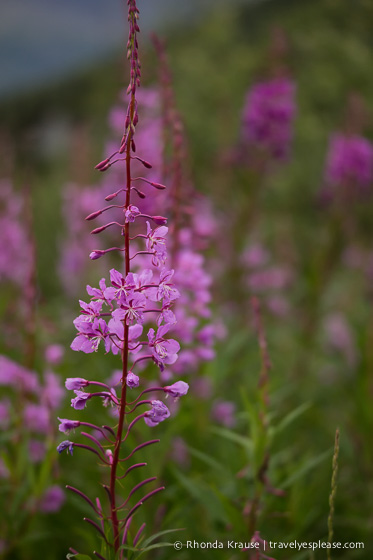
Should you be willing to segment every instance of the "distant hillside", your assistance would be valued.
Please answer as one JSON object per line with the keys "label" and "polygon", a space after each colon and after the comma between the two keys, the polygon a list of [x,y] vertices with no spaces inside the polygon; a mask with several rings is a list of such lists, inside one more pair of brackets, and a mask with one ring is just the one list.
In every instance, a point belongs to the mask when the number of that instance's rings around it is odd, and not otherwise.
{"label": "distant hillside", "polygon": [[[64,75],[68,75],[71,71],[106,55],[122,43],[124,36],[125,23],[124,14],[125,0],[2,0],[1,5],[0,34],[0,96],[4,97],[23,89],[35,89]],[[166,0],[141,0],[138,5],[141,11],[142,29],[144,33],[154,29],[158,29],[170,22],[190,22],[202,9],[217,4],[231,4],[233,0],[190,0],[186,1]]]}

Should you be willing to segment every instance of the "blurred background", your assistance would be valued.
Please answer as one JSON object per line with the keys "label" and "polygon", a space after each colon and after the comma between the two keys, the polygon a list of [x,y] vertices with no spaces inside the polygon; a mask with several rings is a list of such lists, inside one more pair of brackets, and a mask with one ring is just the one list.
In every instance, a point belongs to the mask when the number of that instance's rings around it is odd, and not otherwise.
{"label": "blurred background", "polygon": [[[184,527],[185,540],[250,539],[257,531],[262,539],[315,541],[327,539],[335,429],[340,428],[338,488],[335,496],[334,541],[363,542],[365,546],[335,551],[332,558],[370,558],[373,553],[372,475],[373,373],[373,199],[373,72],[373,2],[369,0],[203,0],[139,0],[141,33],[143,145],[153,158],[158,149],[147,140],[153,135],[160,143],[159,110],[151,95],[159,89],[159,60],[151,39],[152,32],[165,39],[175,99],[184,130],[185,152],[183,167],[186,185],[193,184],[196,216],[201,211],[197,232],[210,284],[210,307],[215,326],[214,351],[203,357],[190,378],[191,389],[171,423],[159,427],[161,442],[153,469],[167,485],[165,497],[144,513],[149,526],[155,530]],[[95,497],[98,468],[89,458],[56,457],[55,446],[60,441],[57,424],[46,434],[37,424],[38,444],[47,446],[29,468],[31,434],[21,446],[18,394],[9,380],[14,362],[54,385],[51,419],[71,415],[68,395],[59,386],[68,378],[93,370],[104,380],[118,367],[115,356],[81,355],[70,350],[79,298],[86,299],[86,282],[95,285],[117,261],[89,261],[88,254],[96,247],[83,218],[97,208],[110,181],[93,169],[122,134],[120,120],[128,72],[124,53],[127,37],[125,7],[122,0],[2,0],[0,24],[0,322],[0,424],[2,428],[0,474],[5,504],[0,515],[0,553],[13,560],[64,559],[69,545],[89,551],[96,543],[80,521],[86,510],[75,496],[45,498],[45,488],[73,484]],[[294,552],[271,550],[273,559],[326,559],[326,550]],[[192,557],[242,558],[245,554],[198,550]],[[271,368],[259,351],[258,332],[266,337]],[[173,548],[159,548],[152,557],[163,559],[175,558]],[[180,560],[191,558],[191,550],[178,553]],[[260,301],[259,327],[256,301]]]}

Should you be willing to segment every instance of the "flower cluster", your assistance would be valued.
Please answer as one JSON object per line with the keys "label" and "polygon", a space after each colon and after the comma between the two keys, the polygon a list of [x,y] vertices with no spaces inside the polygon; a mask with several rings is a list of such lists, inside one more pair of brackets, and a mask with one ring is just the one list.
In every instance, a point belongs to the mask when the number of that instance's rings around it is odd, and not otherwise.
{"label": "flower cluster", "polygon": [[280,77],[257,83],[251,88],[247,95],[242,118],[242,142],[250,149],[264,154],[267,158],[275,160],[284,160],[289,156],[293,134],[293,125],[296,111],[295,100],[295,83],[287,77]]}
{"label": "flower cluster", "polygon": [[[162,165],[165,176],[161,179],[172,184],[171,189],[166,191],[150,192],[146,197],[142,206],[158,211],[165,207],[174,217],[172,225],[172,243],[169,260],[175,269],[173,280],[180,294],[176,304],[178,321],[175,325],[175,334],[184,344],[174,371],[180,374],[190,373],[196,369],[200,361],[209,360],[214,357],[213,347],[216,339],[225,332],[221,325],[212,321],[210,306],[212,277],[206,270],[206,260],[201,251],[207,248],[217,228],[216,220],[208,199],[194,190],[189,183],[180,196],[181,200],[176,200],[175,191],[177,187],[172,175],[176,163],[172,162]],[[139,102],[144,104],[146,118],[139,128],[139,137],[147,139],[145,143],[147,153],[160,162],[162,158],[162,152],[159,148],[162,144],[162,139],[169,136],[170,130],[162,130],[162,123],[170,121],[161,114],[163,88],[158,90],[154,89],[143,90]],[[118,107],[113,112],[111,119],[114,129],[118,127],[118,120],[125,112]],[[145,177],[150,181],[156,181],[153,169],[146,169]],[[159,246],[162,241],[161,234],[167,228],[158,228],[156,241]],[[148,225],[148,239],[147,248],[151,249],[154,241]],[[158,140],[154,146],[151,140],[152,135]],[[175,209],[175,204],[181,205],[180,212]],[[149,259],[143,258],[145,266]],[[166,372],[165,377],[171,374]]]}
{"label": "flower cluster", "polygon": [[[216,339],[224,335],[224,327],[213,319],[210,308],[212,277],[208,270],[204,254],[217,230],[217,223],[209,199],[198,192],[185,180],[180,161],[184,159],[185,143],[181,121],[176,109],[169,68],[163,52],[161,56],[161,79],[159,88],[143,88],[136,93],[136,105],[141,112],[142,118],[136,125],[136,143],[142,147],[142,158],[134,156],[131,163],[133,192],[141,199],[141,208],[143,215],[165,211],[172,216],[172,240],[169,258],[170,267],[175,269],[173,280],[181,295],[176,303],[178,320],[175,329],[176,337],[184,343],[174,370],[179,374],[188,374],[196,370],[201,361],[210,360],[214,357],[214,347]],[[97,251],[92,251],[92,238],[85,240],[82,223],[77,224],[78,215],[69,211],[69,203],[73,203],[81,215],[84,209],[88,210],[87,204],[90,192],[94,203],[100,196],[112,200],[119,193],[112,193],[112,183],[121,183],[121,168],[114,164],[120,159],[114,141],[107,142],[107,150],[113,153],[113,157],[103,162],[99,170],[112,169],[110,175],[104,174],[100,187],[70,188],[65,210],[69,233],[65,241],[64,255],[61,264],[62,277],[66,279],[66,288],[76,283],[77,273],[86,266],[83,257],[83,252],[90,251],[93,259],[103,255],[102,242],[97,242]],[[144,250],[140,257],[133,262],[134,271],[165,263],[165,254],[161,252],[165,244],[165,233],[168,229],[163,225],[153,229],[148,222]],[[115,227],[120,225],[122,209],[113,204],[111,210],[114,214],[113,220],[107,225],[103,220],[92,233],[104,233],[106,241],[114,243]],[[113,108],[108,119],[113,136],[122,130],[127,117],[127,110],[122,103]],[[125,210],[125,220],[136,225],[141,211],[133,204]],[[102,220],[104,216],[99,212],[93,214],[96,220]],[[165,370],[163,378],[168,380],[172,373]],[[140,182],[153,188],[145,190],[139,186]],[[166,190],[160,182],[170,183],[171,188]],[[155,249],[156,253],[149,258],[145,253]],[[152,316],[145,315],[145,324]],[[153,168],[147,161],[151,161],[157,165]],[[141,241],[139,236],[133,243]],[[79,248],[75,243],[79,237]]]}
{"label": "flower cluster", "polygon": [[324,180],[326,190],[331,196],[336,190],[345,189],[351,198],[364,194],[371,185],[373,181],[373,144],[361,136],[338,133],[332,136],[330,140],[329,145],[325,169],[325,176]]}
{"label": "flower cluster", "polygon": [[[67,440],[62,441],[57,448],[59,453],[66,451],[72,455],[75,448],[88,450],[97,456],[101,465],[110,469],[109,486],[104,485],[108,495],[108,515],[98,499],[95,504],[79,490],[68,487],[90,504],[100,523],[86,519],[99,533],[116,558],[123,558],[123,546],[127,546],[134,514],[144,502],[164,488],[159,487],[149,492],[131,507],[130,501],[135,491],[154,481],[155,477],[146,479],[129,491],[127,499],[119,506],[118,501],[118,481],[146,463],[137,463],[126,466],[136,452],[160,440],[146,441],[122,453],[133,437],[132,428],[142,420],[152,429],[171,415],[169,409],[159,398],[159,393],[177,399],[188,392],[188,384],[180,380],[170,385],[150,387],[141,374],[146,363],[153,363],[162,371],[177,361],[180,344],[168,334],[177,322],[172,305],[181,296],[173,281],[174,269],[167,267],[166,240],[168,232],[167,219],[161,215],[154,215],[154,204],[141,208],[132,202],[133,192],[143,201],[149,195],[138,188],[139,183],[156,191],[164,191],[165,185],[136,174],[134,162],[149,170],[152,164],[136,155],[135,133],[139,118],[136,93],[140,82],[140,67],[137,38],[139,13],[135,0],[128,0],[129,36],[127,46],[127,55],[130,61],[130,81],[127,91],[129,102],[124,117],[124,131],[120,147],[95,167],[103,173],[119,162],[124,162],[124,187],[105,195],[105,200],[109,203],[115,199],[122,202],[110,204],[88,215],[86,221],[95,220],[109,211],[114,213],[112,220],[97,227],[91,233],[95,236],[109,229],[120,232],[124,245],[90,250],[90,259],[95,261],[109,253],[119,253],[124,259],[124,271],[111,268],[109,283],[102,277],[98,287],[86,286],[90,301],[80,301],[81,312],[74,322],[77,334],[71,345],[72,350],[88,353],[96,352],[101,345],[105,352],[121,356],[122,367],[115,387],[101,381],[93,381],[78,376],[66,379],[66,388],[74,393],[71,403],[73,410],[82,411],[92,399],[100,399],[105,407],[109,405],[116,422],[114,429],[106,425],[101,427],[93,423],[80,420],[60,419],[60,431],[67,434],[79,427],[88,428],[89,432],[82,431],[81,435],[89,440],[88,444]],[[144,529],[144,523],[132,539],[131,544],[135,547]],[[142,391],[129,402],[128,393],[142,385]],[[117,173],[112,176],[112,182],[123,184],[123,177]],[[102,555],[95,552],[96,556],[102,559]]]}
{"label": "flower cluster", "polygon": [[[110,284],[107,288],[105,279],[101,279],[99,288],[86,287],[91,299],[89,303],[80,300],[81,314],[73,321],[78,333],[71,346],[73,350],[88,353],[96,352],[101,342],[107,352],[111,352],[116,355],[124,350],[125,326],[128,326],[128,350],[135,360],[134,365],[150,357],[163,371],[165,364],[175,363],[180,346],[177,341],[166,337],[167,333],[177,322],[171,307],[180,294],[171,281],[175,271],[162,268],[157,282],[153,282],[153,270],[145,269],[140,274],[129,272],[126,277],[113,268],[110,272]],[[163,226],[150,231],[146,237],[146,241],[156,262],[162,262],[166,257],[166,250],[163,236],[161,245],[148,239],[157,236],[156,229],[163,229],[167,231],[167,227]],[[137,340],[143,335],[145,318],[149,314],[157,326],[157,330],[149,327],[145,340]]]}
{"label": "flower cluster", "polygon": [[249,289],[251,294],[265,295],[266,305],[267,309],[276,316],[286,316],[289,312],[289,302],[286,293],[288,288],[293,282],[294,271],[288,266],[273,264],[273,257],[269,251],[260,242],[254,241],[247,245],[241,257],[241,262],[245,270],[245,284]]}
{"label": "flower cluster", "polygon": [[176,305],[178,320],[175,331],[179,339],[183,341],[183,348],[180,352],[179,360],[175,367],[175,371],[179,373],[191,373],[196,371],[200,362],[209,361],[215,357],[214,347],[217,338],[225,337],[225,328],[220,322],[213,319],[210,307],[212,277],[206,270],[204,257],[198,252],[186,246],[181,246],[177,255],[177,271],[175,275],[175,281],[182,294]]}
{"label": "flower cluster", "polygon": [[30,265],[30,254],[27,229],[24,224],[25,202],[24,198],[19,194],[14,191],[10,182],[6,180],[0,180],[0,227],[2,232],[6,232],[6,235],[0,235],[0,281],[9,281],[23,287]]}
{"label": "flower cluster", "polygon": [[[39,467],[47,473],[47,450],[55,442],[54,424],[53,420],[54,413],[61,405],[64,394],[60,381],[59,376],[48,368],[52,365],[57,365],[62,357],[61,348],[57,344],[46,349],[46,359],[48,366],[41,381],[37,373],[22,366],[4,355],[0,355],[0,386],[4,395],[0,401],[0,429],[9,431],[13,435],[4,445],[0,465],[0,478],[7,478],[10,483],[22,486],[27,484],[28,478],[22,470],[13,473],[12,465],[18,452],[26,453],[36,472]],[[39,488],[36,496],[31,488],[26,493],[29,497],[25,507],[31,510],[36,508],[43,512],[55,512],[59,510],[65,500],[63,491],[58,485],[54,484],[48,487]],[[51,472],[46,481],[53,478]]]}
{"label": "flower cluster", "polygon": [[[138,91],[137,101],[143,117],[136,127],[136,141],[141,146],[145,159],[139,158],[131,160],[133,172],[140,177],[132,187],[136,194],[141,193],[141,209],[143,213],[167,211],[174,215],[172,247],[177,245],[177,249],[171,251],[168,260],[175,269],[173,280],[181,295],[177,302],[178,319],[175,329],[176,336],[184,342],[175,371],[180,374],[189,373],[197,369],[199,362],[213,359],[215,340],[224,334],[224,330],[220,323],[213,321],[210,308],[212,276],[207,270],[205,258],[202,253],[209,245],[218,228],[210,202],[205,196],[195,192],[189,183],[184,196],[189,202],[182,201],[182,210],[176,218],[174,187],[165,190],[159,180],[173,183],[170,171],[174,166],[162,164],[162,140],[166,135],[162,133],[161,93],[159,89],[147,88]],[[109,179],[105,173],[101,186],[80,188],[71,184],[66,194],[65,212],[69,233],[64,242],[64,249],[61,264],[61,275],[68,291],[76,290],[77,278],[87,264],[83,255],[88,251],[96,258],[102,255],[102,245],[96,236],[84,236],[84,226],[79,219],[83,212],[88,212],[100,197],[111,198],[111,186],[113,182],[120,182],[120,167],[113,165]],[[166,263],[165,243],[168,229],[164,224],[152,228],[148,219],[145,243],[140,257],[133,262],[134,271]],[[112,207],[115,216],[109,227],[104,221],[92,233],[103,232],[107,241],[114,242],[115,232],[114,227],[120,223],[122,208]],[[111,111],[109,122],[113,133],[121,130],[123,121],[126,117],[126,109],[118,105]],[[132,204],[125,212],[125,219],[136,226],[140,213],[138,207]],[[151,160],[161,167],[165,176],[160,180],[161,172],[142,162]],[[153,188],[145,194],[137,187],[139,180]],[[96,220],[102,220],[102,214],[94,213]],[[107,146],[113,152],[114,146],[111,140]],[[69,204],[74,204],[75,211],[69,212]],[[145,324],[152,316],[145,315]],[[152,253],[149,258],[144,252]],[[165,379],[171,373],[165,372]],[[94,241],[97,248],[94,252]]]}
{"label": "flower cluster", "polygon": [[217,338],[224,336],[224,327],[213,319],[210,306],[212,278],[211,274],[207,272],[206,261],[203,251],[208,247],[217,230],[217,224],[209,199],[198,192],[187,178],[188,174],[184,168],[184,162],[188,160],[183,122],[178,111],[172,84],[172,77],[165,46],[160,39],[153,37],[159,59],[160,86],[159,91],[163,131],[163,171],[165,179],[172,185],[168,202],[169,212],[173,217],[173,234],[170,260],[175,269],[175,283],[182,295],[176,303],[178,320],[175,332],[184,345],[174,369],[178,373],[192,373],[196,371],[200,362],[213,359],[215,355],[214,346]]}

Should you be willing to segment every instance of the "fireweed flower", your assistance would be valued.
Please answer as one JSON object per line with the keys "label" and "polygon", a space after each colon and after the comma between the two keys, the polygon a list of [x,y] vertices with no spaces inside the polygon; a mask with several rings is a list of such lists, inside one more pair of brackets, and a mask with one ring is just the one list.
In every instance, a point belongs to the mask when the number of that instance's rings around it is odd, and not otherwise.
{"label": "fireweed flower", "polygon": [[168,303],[173,301],[180,297],[180,293],[174,285],[172,281],[174,274],[174,270],[166,271],[168,270],[162,270],[160,274],[159,284],[158,288],[151,288],[148,290],[149,298],[155,301],[159,301],[163,299],[164,303]]}
{"label": "fireweed flower", "polygon": [[155,262],[152,263],[156,265],[157,259],[160,261],[164,260],[165,262],[167,255],[166,246],[166,242],[165,238],[168,232],[168,227],[164,226],[160,226],[154,229],[152,229],[149,222],[146,222],[147,226],[146,247],[148,251],[154,251],[154,256]]}
{"label": "fireweed flower", "polygon": [[97,351],[101,341],[104,342],[105,349],[108,353],[110,349],[110,335],[108,327],[104,320],[95,318],[92,323],[85,320],[80,315],[74,322],[75,325],[79,332],[78,336],[76,337],[71,345],[71,349],[78,351],[80,350],[86,353],[91,353]]}
{"label": "fireweed flower", "polygon": [[[97,506],[79,490],[68,487],[90,504],[99,523],[86,519],[104,538],[104,545],[110,548],[117,560],[124,558],[123,546],[127,545],[127,538],[134,525],[133,514],[148,499],[164,488],[158,487],[147,493],[131,507],[126,506],[135,490],[156,479],[146,479],[132,490],[128,487],[128,499],[119,501],[119,479],[124,479],[133,469],[145,464],[131,461],[133,455],[158,440],[150,439],[131,450],[128,443],[132,428],[141,421],[153,428],[170,416],[170,412],[162,400],[142,398],[147,393],[165,393],[177,398],[187,393],[187,385],[182,382],[166,387],[146,387],[134,399],[128,400],[127,390],[132,392],[142,381],[137,373],[147,363],[155,363],[161,371],[167,366],[176,362],[180,348],[179,343],[166,335],[175,323],[176,318],[170,308],[181,294],[173,284],[173,271],[166,266],[167,257],[166,240],[169,231],[161,207],[155,215],[146,208],[134,205],[131,198],[133,194],[143,200],[147,198],[148,187],[161,192],[165,189],[164,185],[139,174],[134,175],[132,164],[137,163],[148,169],[152,166],[137,154],[135,135],[138,119],[137,89],[140,84],[140,67],[137,38],[139,13],[135,0],[128,0],[129,36],[126,51],[130,62],[130,81],[127,91],[129,101],[124,116],[124,132],[120,145],[115,147],[112,154],[96,166],[101,173],[123,161],[125,165],[124,173],[117,173],[119,185],[125,183],[125,187],[104,196],[109,203],[115,198],[115,203],[89,214],[86,219],[90,222],[112,210],[115,214],[114,219],[91,231],[94,236],[109,229],[117,232],[119,238],[112,247],[105,249],[100,246],[91,250],[90,258],[96,260],[113,251],[118,251],[124,256],[124,272],[110,269],[110,283],[100,280],[100,288],[86,287],[91,302],[80,302],[81,313],[74,322],[77,334],[71,345],[72,350],[93,354],[102,345],[105,351],[121,356],[122,364],[121,375],[116,372],[115,378],[106,383],[78,378],[68,378],[66,388],[75,392],[71,402],[72,407],[79,412],[85,410],[88,400],[100,400],[104,406],[111,404],[111,414],[115,416],[115,427],[101,426],[79,420],[60,419],[60,431],[67,433],[79,427],[87,427],[90,433],[81,432],[87,443],[64,441],[57,448],[58,452],[66,451],[72,455],[73,449],[90,451],[109,472],[109,483],[105,487],[108,497],[105,507]],[[144,528],[144,523],[132,542],[136,542]],[[152,262],[141,268],[144,256]],[[151,405],[150,410],[144,410],[143,405]],[[158,328],[149,327],[149,322]],[[113,380],[116,388],[110,386]]]}
{"label": "fireweed flower", "polygon": [[235,426],[236,422],[236,418],[235,414],[236,412],[236,408],[235,403],[228,401],[216,401],[213,406],[211,415],[213,419],[218,423],[226,427],[231,428]]}
{"label": "fireweed flower", "polygon": [[0,355],[0,386],[7,386],[20,391],[24,391],[30,394],[38,394],[40,388],[40,384],[36,373],[27,369],[5,356]]}
{"label": "fireweed flower", "polygon": [[324,193],[328,198],[339,195],[352,199],[360,197],[368,193],[373,181],[373,145],[365,138],[361,136],[336,133],[330,139],[325,168],[324,177]]}
{"label": "fireweed flower", "polygon": [[61,385],[60,377],[51,371],[44,372],[44,383],[41,389],[41,393],[40,397],[41,399],[49,409],[57,409],[62,401],[65,395],[65,393]]}
{"label": "fireweed flower", "polygon": [[243,280],[245,289],[249,289],[249,293],[261,295],[265,294],[266,307],[273,315],[281,317],[289,315],[290,305],[287,295],[289,288],[294,282],[294,270],[288,266],[273,263],[274,257],[268,249],[261,243],[257,241],[251,241],[247,245],[242,254],[240,260],[245,271],[245,275]]}
{"label": "fireweed flower", "polygon": [[45,358],[46,362],[52,366],[55,365],[59,365],[61,362],[64,355],[65,351],[63,346],[59,344],[51,344],[46,348],[45,353]]}
{"label": "fireweed flower", "polygon": [[73,455],[73,442],[69,441],[70,440],[65,440],[58,445],[57,450],[60,454],[61,453],[65,450],[72,455]]}
{"label": "fireweed flower", "polygon": [[[208,247],[217,230],[217,222],[208,199],[195,191],[189,180],[185,179],[184,161],[188,159],[183,124],[176,105],[171,73],[165,48],[161,41],[155,37],[154,42],[159,58],[160,89],[159,94],[162,110],[163,138],[170,140],[163,145],[163,161],[162,165],[164,181],[171,184],[171,192],[166,201],[173,219],[170,229],[172,241],[168,257],[169,269],[161,273],[159,290],[149,296],[155,300],[159,297],[164,297],[163,301],[169,301],[174,309],[177,319],[174,330],[177,339],[182,340],[182,348],[179,353],[179,358],[172,369],[178,374],[192,374],[197,370],[200,363],[213,358],[215,341],[223,334],[223,329],[214,320],[210,309],[212,277],[207,271],[206,260],[201,252]],[[152,234],[148,226],[148,242],[150,247],[153,243],[161,246],[163,232],[159,229]],[[198,338],[198,331],[206,325],[210,325],[212,334],[206,344]],[[172,316],[168,309],[163,312],[162,323],[172,323]],[[170,372],[164,372],[167,377]]]}
{"label": "fireweed flower", "polygon": [[23,420],[30,430],[37,433],[42,433],[46,434],[49,430],[49,425],[50,417],[48,408],[42,405],[34,404],[28,404],[25,408],[23,416]]}
{"label": "fireweed flower", "polygon": [[[2,455],[7,465],[19,463],[17,453],[27,453],[27,461],[23,462],[25,466],[11,473],[4,469],[2,475],[5,479],[12,475],[12,485],[22,486],[28,498],[22,502],[22,508],[30,513],[36,508],[45,513],[46,509],[39,504],[39,496],[35,496],[35,490],[30,484],[28,480],[40,476],[40,471],[44,472],[44,484],[50,484],[54,482],[55,476],[55,465],[50,463],[47,455],[48,449],[56,434],[53,421],[54,411],[60,407],[65,393],[61,385],[59,376],[51,371],[46,371],[43,376],[20,365],[5,356],[0,356],[0,384],[2,391],[7,392],[7,398],[0,400],[0,429],[9,430],[13,435],[8,441],[4,441],[2,447]],[[13,499],[4,488],[4,499],[7,503]],[[63,503],[54,501],[53,512],[57,511]],[[48,494],[42,504],[47,508]],[[42,491],[43,487],[39,487],[38,492]]]}
{"label": "fireweed flower", "polygon": [[139,386],[139,376],[138,376],[132,372],[129,372],[127,376],[127,378],[126,382],[129,388],[134,388]]}
{"label": "fireweed flower", "polygon": [[[125,328],[122,321],[113,318],[109,322],[109,328],[111,335],[111,350],[114,355],[118,354],[119,352],[123,350]],[[128,332],[128,349],[131,354],[135,354],[141,350],[141,345],[138,341],[138,338],[142,335],[143,331],[143,327],[139,323],[129,327]]]}
{"label": "fireweed flower", "polygon": [[25,201],[23,197],[13,189],[11,182],[4,179],[0,181],[0,231],[7,233],[0,236],[0,282],[9,281],[16,284],[22,288],[28,273],[30,267],[31,255],[29,249],[28,233],[24,218],[25,210]]}
{"label": "fireweed flower", "polygon": [[82,410],[85,408],[87,401],[91,398],[91,394],[83,392],[84,391],[75,390],[76,397],[71,400],[71,405],[74,409],[78,410]]}
{"label": "fireweed flower", "polygon": [[170,416],[170,412],[165,404],[161,401],[157,400],[153,400],[151,403],[152,405],[152,409],[145,413],[145,422],[148,426],[152,427],[157,425],[164,420]]}
{"label": "fireweed flower", "polygon": [[115,310],[112,315],[115,319],[124,320],[128,326],[134,323],[134,322],[142,324],[144,320],[144,312],[146,305],[146,298],[142,293],[137,293],[132,295],[134,296],[121,297],[120,304],[120,308]]}
{"label": "fireweed flower", "polygon": [[176,362],[177,358],[177,354],[180,349],[179,343],[173,339],[165,339],[164,336],[168,331],[172,325],[168,324],[159,327],[156,334],[153,328],[149,329],[148,336],[149,346],[152,352],[155,361],[162,370],[164,364],[172,364]]}
{"label": "fireweed flower", "polygon": [[[173,134],[179,126],[174,117],[177,113],[173,98],[164,104],[163,96],[169,96],[170,87],[165,88],[161,83],[161,88],[142,89],[136,92],[136,98],[142,118],[136,125],[136,142],[142,149],[141,158],[136,155],[131,162],[132,174],[143,179],[145,198],[141,198],[141,207],[136,205],[142,215],[167,213],[173,216],[173,230],[171,236],[171,251],[165,249],[169,226],[159,224],[147,218],[146,236],[132,241],[134,246],[151,254],[141,254],[132,261],[135,273],[130,273],[131,278],[114,269],[110,271],[110,284],[105,290],[105,278],[100,281],[100,289],[87,287],[87,294],[106,305],[113,302],[113,307],[121,289],[126,297],[133,293],[132,279],[137,283],[136,289],[151,283],[156,284],[158,276],[153,267],[159,268],[163,282],[159,288],[150,289],[146,297],[153,301],[160,301],[164,295],[162,313],[157,320],[157,325],[164,323],[176,323],[172,308],[176,302],[178,320],[175,326],[175,337],[184,342],[174,369],[177,374],[193,373],[197,370],[200,363],[213,359],[215,341],[222,337],[224,332],[222,325],[213,319],[210,309],[212,277],[207,270],[207,262],[200,252],[207,249],[218,228],[211,204],[207,198],[194,191],[190,184],[182,184],[183,196],[175,195],[180,186],[169,171],[178,168],[176,159],[182,157],[182,149],[170,150],[173,154],[173,161],[164,162],[163,152],[167,150],[163,144],[170,131],[162,130],[165,120],[169,123],[175,146],[182,141],[182,133]],[[91,188],[93,201],[99,204],[97,194],[110,201],[120,195],[112,192],[112,183],[121,184],[123,179],[121,169],[118,165],[111,165],[110,174],[102,173],[102,184]],[[76,236],[73,232],[78,230],[83,253],[92,252],[98,259],[105,254],[96,234],[98,252],[93,251],[92,236],[86,246],[81,224],[74,225],[66,207],[68,228],[71,233],[72,243]],[[126,209],[116,207],[109,209],[115,216],[111,226],[104,230],[105,239],[110,239],[113,245],[117,245],[119,223],[124,225]],[[122,132],[127,110],[121,105],[111,111],[109,123],[114,134]],[[81,214],[84,207],[91,221],[93,215],[99,221],[106,215],[100,211],[92,213],[92,206],[87,206],[88,188],[74,190],[74,198],[82,197]],[[207,348],[196,333],[207,323],[213,325],[214,333]],[[112,352],[119,353],[122,343],[118,337],[118,326],[109,320],[109,329],[116,329],[110,336]],[[113,141],[108,141],[108,150],[114,153],[118,148]],[[155,317],[146,311],[143,323],[151,321]],[[141,219],[139,213],[131,223],[135,228]],[[174,287],[169,291],[168,278],[173,268],[175,272],[169,282]],[[172,185],[170,189],[159,188],[162,182]],[[90,345],[79,339],[89,352],[93,351]],[[169,112],[166,120],[161,107],[166,107]],[[140,186],[138,179],[131,187]],[[139,245],[144,238],[145,248]]]}
{"label": "fireweed flower", "polygon": [[141,213],[137,206],[131,205],[129,205],[127,209],[125,211],[125,218],[126,222],[130,222],[132,223],[135,221],[136,217],[140,215]]}
{"label": "fireweed flower", "polygon": [[65,494],[61,487],[57,485],[53,485],[46,490],[41,499],[39,506],[40,511],[47,513],[53,513],[59,511],[63,504],[65,500]]}
{"label": "fireweed flower", "polygon": [[179,397],[187,394],[189,387],[188,383],[181,381],[179,381],[169,386],[164,387],[164,391],[168,394],[175,398],[179,398]]}
{"label": "fireweed flower", "polygon": [[28,449],[30,461],[33,463],[41,463],[45,457],[46,453],[46,447],[45,443],[39,440],[33,439],[29,441]]}
{"label": "fireweed flower", "polygon": [[125,279],[122,274],[114,269],[110,269],[110,279],[112,286],[105,289],[104,294],[107,301],[112,301],[121,298],[122,296],[127,297],[133,293],[136,286],[133,282],[132,275],[128,274]]}
{"label": "fireweed flower", "polygon": [[[31,198],[27,189],[23,192],[14,191],[10,182],[0,180],[0,225],[2,233],[0,237],[0,283],[7,282],[14,292],[11,298],[3,297],[4,303],[15,304],[19,312],[10,314],[8,309],[4,308],[7,323],[2,330],[2,337],[5,347],[14,345],[26,366],[25,367],[5,356],[0,356],[0,393],[6,397],[0,401],[0,429],[9,430],[7,438],[2,437],[0,476],[9,479],[2,487],[2,505],[9,511],[9,515],[2,516],[0,533],[11,537],[2,542],[2,552],[7,557],[14,553],[14,546],[20,536],[19,531],[24,532],[38,507],[38,499],[47,486],[53,482],[56,476],[55,461],[50,459],[49,448],[54,443],[55,431],[53,419],[55,414],[54,409],[59,408],[64,394],[59,377],[50,370],[51,365],[57,365],[63,356],[54,348],[46,353],[47,370],[43,372],[32,371],[36,346],[35,335],[36,262],[31,203]],[[23,522],[16,528],[13,520],[21,510]],[[61,507],[56,504],[54,511]],[[8,332],[12,336],[7,340]],[[15,500],[15,488],[18,494]]]}
{"label": "fireweed flower", "polygon": [[66,419],[62,419],[58,418],[59,422],[60,420],[59,431],[60,431],[67,434],[69,433],[76,428],[79,427],[80,423],[79,421],[75,421]]}
{"label": "fireweed flower", "polygon": [[286,76],[255,84],[248,92],[243,112],[242,125],[242,142],[250,149],[265,153],[267,158],[280,161],[289,158],[293,133],[293,124],[296,111],[295,100],[295,83]]}
{"label": "fireweed flower", "polygon": [[83,388],[87,386],[89,383],[88,381],[82,378],[67,378],[65,384],[66,389],[71,390],[78,390]]}

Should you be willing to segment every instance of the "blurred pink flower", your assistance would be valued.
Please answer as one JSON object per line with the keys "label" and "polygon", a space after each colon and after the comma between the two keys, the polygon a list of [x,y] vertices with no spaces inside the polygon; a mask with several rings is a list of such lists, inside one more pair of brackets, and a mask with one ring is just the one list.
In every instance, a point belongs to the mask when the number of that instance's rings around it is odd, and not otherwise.
{"label": "blurred pink flower", "polygon": [[213,420],[222,425],[229,428],[233,428],[236,424],[236,406],[234,402],[219,400],[214,403],[212,408],[211,415]]}
{"label": "blurred pink flower", "polygon": [[55,513],[60,510],[65,500],[65,494],[61,487],[57,485],[53,485],[47,489],[41,499],[39,506],[40,511],[44,513]]}

